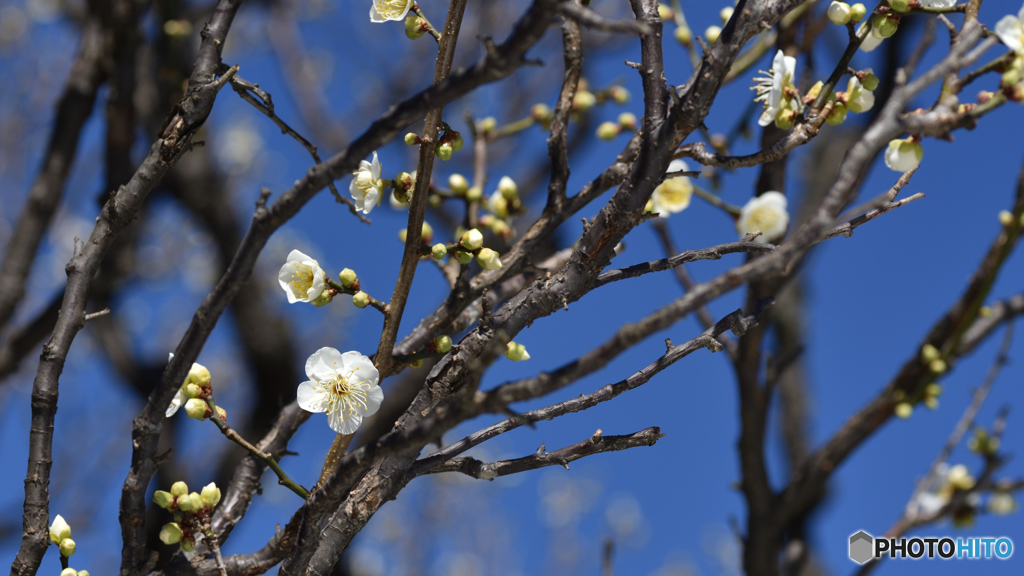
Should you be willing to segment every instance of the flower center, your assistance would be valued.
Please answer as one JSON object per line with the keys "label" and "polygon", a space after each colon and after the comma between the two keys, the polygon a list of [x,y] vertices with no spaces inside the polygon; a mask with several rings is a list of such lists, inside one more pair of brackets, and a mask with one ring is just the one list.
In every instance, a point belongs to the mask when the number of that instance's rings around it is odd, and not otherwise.
{"label": "flower center", "polygon": [[306,297],[313,284],[314,275],[312,269],[308,265],[304,265],[300,263],[294,263],[295,270],[292,274],[289,284],[295,296],[300,298]]}
{"label": "flower center", "polygon": [[355,416],[361,411],[365,411],[367,407],[366,403],[371,385],[365,381],[350,380],[355,370],[351,370],[348,375],[339,374],[332,379],[321,383],[323,391],[326,397],[327,413],[331,414],[337,411],[341,419]]}
{"label": "flower center", "polygon": [[666,181],[662,184],[660,195],[665,204],[676,205],[689,202],[692,191],[692,187],[685,177],[676,177]]}
{"label": "flower center", "polygon": [[771,209],[760,209],[752,213],[749,220],[749,228],[752,230],[759,230],[764,233],[769,233],[779,220],[779,217],[776,211]]}
{"label": "flower center", "polygon": [[374,5],[378,13],[385,18],[397,18],[404,12],[409,0],[374,0]]}

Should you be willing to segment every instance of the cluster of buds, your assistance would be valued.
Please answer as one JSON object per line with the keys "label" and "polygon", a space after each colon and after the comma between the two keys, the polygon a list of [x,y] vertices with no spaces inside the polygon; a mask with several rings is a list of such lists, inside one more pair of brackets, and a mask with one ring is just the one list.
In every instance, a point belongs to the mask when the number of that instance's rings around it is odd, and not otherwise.
{"label": "cluster of buds", "polygon": [[435,155],[441,160],[446,161],[451,158],[453,153],[461,150],[464,144],[463,139],[460,133],[454,130],[446,123],[441,123],[444,131],[439,137],[435,146]]}
{"label": "cluster of buds", "polygon": [[894,409],[895,415],[902,419],[908,419],[912,414],[915,403],[922,402],[927,407],[932,410],[937,409],[939,405],[939,399],[943,391],[942,385],[937,382],[930,382],[919,391],[908,395],[907,393],[901,390],[896,390],[893,394],[893,398],[897,403]]}
{"label": "cluster of buds", "polygon": [[612,122],[608,121],[599,125],[596,133],[597,137],[603,140],[612,140],[624,132],[635,132],[637,128],[637,117],[633,113],[625,112],[618,116],[617,122]]}
{"label": "cluster of buds", "polygon": [[507,220],[510,215],[524,213],[524,207],[521,202],[518,193],[518,187],[514,180],[507,176],[503,176],[499,181],[497,189],[488,199],[487,208],[494,216],[503,220]]}
{"label": "cluster of buds", "polygon": [[486,270],[500,269],[502,266],[499,254],[490,248],[483,247],[484,236],[478,229],[474,228],[464,232],[457,243],[450,250],[446,248],[446,253],[450,251],[460,264],[467,264],[472,261],[475,256],[479,264]]}
{"label": "cluster of buds", "polygon": [[[200,364],[194,362],[189,372],[167,411],[167,417],[172,416],[179,408],[183,406],[187,416],[199,420],[205,420],[213,414],[208,402],[213,396],[210,370]],[[218,416],[222,420],[226,420],[226,413],[222,408],[217,407]],[[173,353],[169,355],[169,360],[173,358]]]}
{"label": "cluster of buds", "polygon": [[867,10],[864,4],[858,3],[850,5],[845,2],[837,1],[833,1],[830,5],[827,11],[827,16],[831,22],[837,25],[845,25],[849,23],[856,23],[862,20],[867,14]]}
{"label": "cluster of buds", "polygon": [[166,524],[161,529],[159,537],[164,544],[179,544],[186,553],[194,550],[197,536],[209,530],[209,521],[214,508],[221,498],[221,492],[214,482],[204,487],[200,493],[193,492],[189,493],[187,485],[181,481],[173,483],[170,492],[158,490],[154,493],[153,500],[158,506],[174,513],[174,521]]}
{"label": "cluster of buds", "polygon": [[524,345],[511,341],[507,345],[506,350],[504,354],[507,359],[517,362],[530,359],[530,356]]}
{"label": "cluster of buds", "polygon": [[[49,539],[54,545],[58,546],[62,559],[70,558],[76,552],[76,544],[71,537],[71,528],[61,515],[57,515],[52,523],[49,527]],[[76,571],[67,567],[62,573],[70,571],[68,576],[82,575],[87,576],[90,574],[86,571]]]}
{"label": "cluster of buds", "polygon": [[488,228],[495,235],[505,239],[508,239],[512,237],[514,233],[514,229],[505,220],[489,214],[484,214],[479,219],[480,225]]}
{"label": "cluster of buds", "polygon": [[984,427],[979,426],[974,429],[972,437],[968,439],[967,444],[968,449],[985,457],[991,457],[996,455],[1000,446],[1000,437],[990,435]]}

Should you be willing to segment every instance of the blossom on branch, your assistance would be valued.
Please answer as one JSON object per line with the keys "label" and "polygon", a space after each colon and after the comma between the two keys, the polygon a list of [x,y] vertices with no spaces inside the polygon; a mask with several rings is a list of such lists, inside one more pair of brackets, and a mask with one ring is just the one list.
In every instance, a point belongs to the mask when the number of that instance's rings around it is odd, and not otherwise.
{"label": "blossom on branch", "polygon": [[1024,54],[1024,7],[1023,5],[1017,16],[1009,15],[1004,16],[996,25],[994,29],[994,33],[1009,49],[1020,54]]}
{"label": "blossom on branch", "polygon": [[376,152],[374,152],[372,162],[362,160],[357,171],[353,173],[354,178],[350,184],[349,191],[355,203],[356,209],[366,214],[370,213],[374,207],[378,205],[382,197],[385,185],[381,177],[381,166]]}
{"label": "blossom on branch", "polygon": [[885,152],[885,163],[891,169],[898,172],[905,172],[917,168],[923,156],[923,148],[913,137],[905,139],[896,139],[889,142],[887,150]]}
{"label": "blossom on branch", "polygon": [[380,23],[388,21],[396,21],[403,20],[414,4],[413,0],[373,0],[369,14],[371,22]]}
{"label": "blossom on branch", "polygon": [[737,231],[741,237],[760,230],[761,234],[754,241],[760,243],[774,242],[782,238],[788,229],[789,217],[787,210],[787,200],[784,195],[776,191],[769,191],[753,198],[742,208],[737,224]]}
{"label": "blossom on branch", "polygon": [[767,126],[773,122],[785,111],[802,112],[803,106],[797,95],[796,88],[793,82],[796,60],[793,56],[786,56],[780,49],[774,58],[772,68],[767,72],[767,76],[755,78],[755,85],[753,89],[758,93],[754,100],[764,102],[765,108],[758,122],[761,127]]}
{"label": "blossom on branch", "polygon": [[383,393],[378,384],[380,374],[369,358],[355,351],[350,351],[343,354],[334,348],[324,347],[310,356],[305,365],[306,376],[310,379],[298,385],[297,402],[302,409],[316,413],[327,413],[329,426],[340,434],[351,434],[356,431],[364,418],[377,412],[383,399]]}
{"label": "blossom on branch", "polygon": [[[688,176],[677,176],[665,180],[654,189],[651,198],[653,211],[658,213],[662,217],[666,217],[670,214],[679,213],[689,206],[693,191],[693,186]],[[669,173],[688,170],[686,163],[678,158],[670,163],[668,169]]]}
{"label": "blossom on branch", "polygon": [[278,278],[280,285],[287,295],[289,303],[304,302],[311,302],[321,296],[325,288],[325,273],[316,260],[297,250],[292,250],[289,254],[285,264],[281,267]]}

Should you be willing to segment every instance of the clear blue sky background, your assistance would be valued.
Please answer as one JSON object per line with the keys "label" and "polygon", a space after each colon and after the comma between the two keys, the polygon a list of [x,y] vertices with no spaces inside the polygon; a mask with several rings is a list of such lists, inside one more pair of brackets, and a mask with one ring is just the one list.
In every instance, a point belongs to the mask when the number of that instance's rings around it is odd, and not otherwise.
{"label": "clear blue sky background", "polygon": [[[626,434],[657,424],[666,435],[656,446],[603,455],[490,483],[441,477],[418,479],[371,522],[350,555],[366,574],[398,574],[410,564],[421,574],[597,574],[602,540],[615,537],[617,574],[731,574],[740,556],[728,519],[744,520],[735,448],[738,432],[735,386],[726,356],[701,350],[637,390],[588,411],[515,431],[483,446],[478,458],[511,458],[533,453],[543,442],[550,450],[582,440],[599,428],[606,434]],[[926,140],[923,164],[902,196],[924,191],[927,197],[817,248],[806,270],[809,306],[807,351],[813,442],[820,445],[851,413],[870,400],[916,350],[928,327],[957,297],[999,227],[995,214],[1009,206],[1024,151],[1024,117],[1018,104],[1009,104],[984,119],[978,130],[956,132],[956,142]],[[61,408],[57,418],[52,514],[70,510],[79,551],[71,564],[101,575],[115,571],[121,550],[116,504],[129,461],[129,423],[140,407],[134,395],[123,387],[86,331],[79,337],[61,381]],[[940,408],[887,424],[840,468],[813,525],[814,547],[829,574],[844,575],[856,568],[846,557],[847,536],[860,529],[880,534],[899,516],[917,480],[935,457],[994,357],[999,333],[946,376]],[[170,200],[155,198],[154,231],[144,244],[149,265],[120,306],[141,353],[157,359],[174,346],[217,271],[208,240]],[[315,257],[331,272],[353,267],[369,293],[386,300],[396,275],[402,246],[395,238],[406,217],[384,205],[372,213],[373,226],[359,224],[324,192],[273,239],[261,262],[259,282],[272,282],[284,254],[295,247]],[[637,320],[680,295],[675,279],[666,273],[609,285],[534,325],[515,338],[531,351],[529,363],[497,362],[484,379],[484,388],[558,366],[601,343],[623,323]],[[211,115],[209,141],[232,175],[240,215],[246,219],[261,185],[280,194],[311,164],[304,152],[233,94],[225,92]],[[346,60],[384,49],[380,74],[387,74],[408,44],[400,23],[366,29],[366,1],[323,4],[318,17],[302,23],[303,39],[315,54],[333,55],[325,91],[339,110],[365,95],[369,84],[349,75]],[[86,131],[59,228],[49,238],[28,299],[38,308],[59,288],[73,236],[88,234],[100,181],[102,127],[95,116]],[[294,317],[300,357],[326,346],[372,354],[379,335],[379,314],[337,302],[327,309],[286,305],[283,294],[278,305]],[[20,517],[33,361],[0,394],[0,516]],[[33,41],[52,76],[3,100],[5,116],[32,97],[50,103],[58,96],[75,43],[66,22],[38,22],[0,60],[3,75],[21,70],[13,57]],[[242,64],[242,75],[271,92],[283,119],[298,118],[272,54],[258,45],[267,13],[256,4],[244,6],[227,45],[226,62]],[[521,411],[576,396],[625,377],[662,354],[664,337],[680,343],[701,332],[695,320],[687,319],[620,356],[603,371]],[[268,476],[265,489],[226,547],[225,554],[251,552],[264,544],[300,503]],[[217,392],[220,405],[241,410],[248,401],[230,323],[224,319],[200,359],[225,386]],[[642,114],[639,80],[623,60],[639,60],[638,41],[586,61],[586,77],[597,87],[621,80],[635,96],[627,105],[598,108],[593,126],[626,110]],[[689,209],[669,219],[678,247],[701,248],[736,238],[730,219],[696,198]],[[49,116],[31,117],[23,168],[6,167],[0,242],[5,240],[46,141]],[[211,425],[183,419],[176,453],[192,462],[190,485],[206,483],[219,450],[233,450]],[[284,466],[299,482],[312,485],[333,435],[322,416],[314,416],[295,437]],[[500,111],[492,102],[518,90],[537,74],[561,75],[561,58],[546,57],[546,68],[519,71],[511,79],[449,106],[446,116],[459,129],[464,108],[482,116]],[[1020,574],[1023,554],[1006,561],[969,562],[905,561],[883,565],[881,574]],[[1019,339],[978,421],[989,425],[1000,407],[1021,401],[1023,342]],[[612,161],[626,140],[586,143],[573,160],[569,191],[575,191]],[[740,80],[723,90],[706,122],[712,132],[727,132],[750,101],[749,82]],[[1005,535],[1024,545],[1020,516],[981,516],[972,528],[927,527],[921,535]],[[427,265],[419,271],[402,334],[440,302],[445,284]],[[535,128],[521,140],[516,154],[489,169],[492,183],[503,174],[521,177],[523,160],[544,157],[544,134]],[[646,224],[631,233],[616,266],[662,257],[654,231]],[[756,168],[724,175],[721,196],[739,206],[752,194]],[[993,289],[993,300],[1019,293],[1024,285],[1024,258],[1018,250]],[[817,79],[828,75],[842,48],[843,30],[834,27],[815,53]],[[682,50],[672,39],[670,25],[665,38],[668,82],[681,85],[692,72]],[[683,7],[696,34],[717,21],[722,3],[688,2]],[[379,150],[386,176],[415,167],[410,149],[398,143]],[[888,189],[898,176],[878,160],[861,193],[866,200]],[[741,256],[691,265],[690,272],[702,282],[739,263]],[[774,417],[768,447],[775,487],[786,478]],[[807,153],[793,153],[786,194],[799,199]],[[1021,7],[1014,1],[989,1],[983,6],[982,21],[989,26]],[[1003,444],[1012,455],[1024,445],[1018,411],[1011,414]],[[710,305],[718,318],[741,306],[741,290]],[[435,166],[437,178],[468,169],[469,154]],[[20,541],[15,533],[0,541],[0,557],[12,560]],[[961,447],[950,460],[980,470],[980,459]],[[484,417],[452,431],[449,442],[493,421]],[[941,34],[922,65],[936,63],[948,46]],[[443,2],[427,0],[422,5],[435,22],[443,21]],[[879,67],[879,52],[855,57],[854,68]],[[575,240],[581,229],[577,218],[560,232],[563,245]],[[460,63],[474,61],[480,51],[467,35]],[[1024,476],[1024,465],[1011,459],[999,476]],[[58,558],[51,550],[41,571],[57,574]],[[997,82],[994,76],[975,83],[964,98]],[[735,144],[736,154],[755,150],[754,141]],[[580,215],[591,217],[604,202],[596,201]],[[924,107],[935,99],[933,89],[916,102]],[[600,10],[622,9],[607,1],[593,3]],[[512,24],[488,32],[501,40]],[[530,100],[553,103],[553,91]],[[404,538],[418,538],[422,545],[410,549]],[[346,126],[355,135],[370,122]],[[18,0],[8,5],[33,13]]]}

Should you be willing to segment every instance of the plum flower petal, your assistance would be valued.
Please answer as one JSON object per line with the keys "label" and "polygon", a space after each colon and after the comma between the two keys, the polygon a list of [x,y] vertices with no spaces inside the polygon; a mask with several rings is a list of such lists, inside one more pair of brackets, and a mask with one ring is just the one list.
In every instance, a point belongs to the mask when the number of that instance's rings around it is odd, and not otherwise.
{"label": "plum flower petal", "polygon": [[[796,62],[795,57],[785,56],[783,52],[779,50],[773,60],[772,69],[767,72],[767,76],[755,78],[754,90],[758,93],[754,100],[764,102],[765,109],[758,121],[760,126],[767,126],[773,122],[780,112],[784,110],[789,100],[786,95],[786,88],[795,88],[793,81]],[[795,107],[800,108],[800,104],[798,100]]]}
{"label": "plum flower petal", "polygon": [[355,351],[341,353],[333,348],[325,347],[312,354],[306,362],[306,374],[310,380],[300,383],[297,392],[297,402],[302,409],[316,413],[327,413],[329,426],[336,432],[342,434],[351,434],[356,431],[364,418],[377,412],[383,400],[383,393],[378,384],[379,373],[369,358]]}
{"label": "plum flower petal", "polygon": [[379,204],[384,192],[385,185],[381,177],[381,164],[375,151],[371,162],[362,160],[358,169],[354,174],[354,178],[350,184],[349,190],[358,211],[368,214]]}
{"label": "plum flower petal", "polygon": [[405,19],[414,2],[413,0],[373,0],[370,10],[370,20],[375,23],[380,23],[388,21],[400,21]]}
{"label": "plum flower petal", "polygon": [[[693,186],[689,177],[683,176],[677,176],[666,180],[657,186],[652,194],[653,211],[658,213],[662,217],[667,217],[671,214],[681,212],[689,206],[693,191]],[[688,167],[684,161],[678,159],[672,161],[668,168],[668,172],[688,171]]]}
{"label": "plum flower petal", "polygon": [[326,284],[325,273],[316,260],[297,250],[292,250],[289,254],[285,263],[279,271],[279,284],[286,293],[289,303],[304,302],[310,302],[318,298],[323,293]]}
{"label": "plum flower petal", "polygon": [[1011,50],[1020,54],[1024,54],[1024,7],[1023,5],[1017,16],[1007,15],[1000,19],[994,28],[994,32],[999,39]]}
{"label": "plum flower petal", "polygon": [[753,198],[743,207],[737,225],[737,231],[741,237],[759,230],[762,234],[756,238],[754,242],[763,243],[774,242],[782,238],[788,229],[789,219],[786,196],[776,191],[768,191],[761,195]]}

